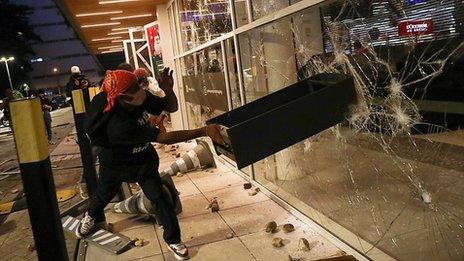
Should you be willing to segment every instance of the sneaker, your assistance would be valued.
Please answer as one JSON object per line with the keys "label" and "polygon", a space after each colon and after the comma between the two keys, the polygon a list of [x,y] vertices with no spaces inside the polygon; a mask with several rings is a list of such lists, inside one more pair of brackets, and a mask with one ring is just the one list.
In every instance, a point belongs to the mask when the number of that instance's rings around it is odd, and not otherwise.
{"label": "sneaker", "polygon": [[178,244],[168,244],[168,247],[170,251],[174,253],[175,258],[178,260],[187,260],[189,259],[189,255],[188,250],[185,244],[181,243],[176,243]]}
{"label": "sneaker", "polygon": [[95,219],[88,214],[88,212],[86,212],[77,229],[76,230],[76,235],[79,239],[87,236],[92,233],[95,229]]}

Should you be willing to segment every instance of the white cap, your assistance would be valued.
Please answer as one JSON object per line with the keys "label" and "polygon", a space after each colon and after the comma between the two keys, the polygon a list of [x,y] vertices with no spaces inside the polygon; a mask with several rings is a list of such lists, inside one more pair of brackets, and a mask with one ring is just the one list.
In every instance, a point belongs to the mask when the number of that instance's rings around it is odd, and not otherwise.
{"label": "white cap", "polygon": [[81,73],[80,68],[77,66],[72,66],[71,68],[71,72],[72,74]]}

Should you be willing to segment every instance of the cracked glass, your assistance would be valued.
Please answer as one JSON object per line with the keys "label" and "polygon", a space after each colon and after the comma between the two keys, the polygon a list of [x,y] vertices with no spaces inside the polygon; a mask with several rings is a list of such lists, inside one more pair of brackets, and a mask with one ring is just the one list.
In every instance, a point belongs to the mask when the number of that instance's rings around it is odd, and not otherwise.
{"label": "cracked glass", "polygon": [[204,126],[207,120],[223,113],[228,110],[227,98],[224,71],[224,62],[222,56],[221,44],[217,44],[182,58],[182,76],[183,90],[186,102],[187,115],[189,128],[198,128]]}
{"label": "cracked glass", "polygon": [[[346,113],[345,121],[261,161],[253,165],[256,180],[365,255],[375,260],[393,258],[401,260],[464,260],[464,254],[464,132],[464,42],[464,3],[460,1],[407,0],[403,1],[327,1],[239,35],[240,52],[246,102],[250,102],[305,78],[321,73],[344,73],[353,77],[358,98],[356,106]],[[289,1],[272,0],[265,6],[253,1],[253,13],[266,15],[272,6],[287,6]],[[315,106],[308,105],[308,110],[319,110]]]}
{"label": "cracked glass", "polygon": [[208,0],[204,1],[188,0],[179,0],[179,12],[181,41],[184,51],[189,50],[214,39],[225,33],[230,32],[232,29],[230,14],[230,6],[228,1],[222,1]]}

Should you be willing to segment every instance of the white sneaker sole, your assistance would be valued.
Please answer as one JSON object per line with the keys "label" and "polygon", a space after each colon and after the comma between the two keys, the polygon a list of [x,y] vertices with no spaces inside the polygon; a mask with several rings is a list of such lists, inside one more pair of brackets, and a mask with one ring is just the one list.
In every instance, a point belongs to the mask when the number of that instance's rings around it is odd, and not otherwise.
{"label": "white sneaker sole", "polygon": [[168,249],[173,253],[175,258],[178,260],[188,260],[190,257],[189,256],[185,257],[180,256],[172,249],[170,249],[172,248],[168,246]]}

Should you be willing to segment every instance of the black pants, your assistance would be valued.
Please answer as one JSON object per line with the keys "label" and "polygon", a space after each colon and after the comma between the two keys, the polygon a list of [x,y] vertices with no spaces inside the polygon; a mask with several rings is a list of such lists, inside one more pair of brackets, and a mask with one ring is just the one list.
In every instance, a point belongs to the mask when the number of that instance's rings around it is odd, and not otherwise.
{"label": "black pants", "polygon": [[103,210],[115,195],[117,194],[122,182],[138,182],[148,199],[153,202],[156,207],[157,215],[163,225],[164,232],[163,237],[166,243],[173,244],[181,242],[180,230],[177,217],[174,210],[174,207],[169,200],[163,193],[161,179],[158,172],[158,164],[150,161],[143,165],[116,165],[112,166],[104,165],[100,165],[98,184],[96,193],[91,198],[89,208],[89,215],[93,217],[97,216],[99,212]]}
{"label": "black pants", "polygon": [[46,110],[42,113],[44,113],[44,120],[47,134],[48,138],[48,141],[51,141],[52,139],[52,120],[51,116],[50,111]]}

